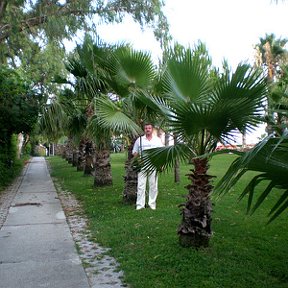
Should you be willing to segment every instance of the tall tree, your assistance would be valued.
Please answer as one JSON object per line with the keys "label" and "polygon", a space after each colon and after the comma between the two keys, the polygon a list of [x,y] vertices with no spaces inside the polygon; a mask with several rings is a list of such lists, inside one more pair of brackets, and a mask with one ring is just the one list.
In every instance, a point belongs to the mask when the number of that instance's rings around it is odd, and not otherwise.
{"label": "tall tree", "polygon": [[172,168],[177,160],[187,161],[191,160],[194,167],[188,175],[188,179],[192,182],[187,187],[188,191],[187,200],[182,206],[182,220],[178,229],[178,233],[181,245],[194,247],[207,246],[212,233],[211,223],[212,219],[212,208],[210,197],[213,187],[211,183],[212,176],[208,175],[209,161],[209,154],[216,149],[217,142],[229,142],[233,140],[233,136],[236,131],[251,130],[260,122],[261,105],[266,95],[266,82],[262,75],[245,64],[240,64],[234,73],[227,71],[220,76],[211,68],[211,62],[204,45],[200,43],[194,50],[186,49],[177,53],[167,61],[167,69],[163,79],[163,87],[167,101],[157,103],[167,118],[168,124],[178,136],[179,142],[173,146],[147,150],[144,156],[144,162],[147,170],[151,169]]}
{"label": "tall tree", "polygon": [[162,8],[164,4],[162,0],[157,0],[141,1],[137,0],[127,1],[119,0],[113,1],[91,0],[71,0],[67,1],[59,0],[52,1],[42,0],[2,0],[0,3],[0,64],[8,64],[16,68],[20,65],[24,74],[30,75],[41,90],[43,97],[43,102],[46,102],[48,95],[57,94],[57,86],[52,84],[52,78],[53,74],[64,74],[63,63],[60,59],[64,59],[65,47],[63,40],[67,39],[70,40],[81,33],[89,31],[95,32],[98,24],[105,22],[121,22],[126,15],[131,15],[135,21],[143,27],[146,25],[153,27],[156,39],[163,39],[168,36],[168,26],[166,18],[162,12]]}
{"label": "tall tree", "polygon": [[33,84],[21,76],[17,71],[3,67],[1,67],[0,72],[0,143],[5,143],[8,138],[9,140],[13,133],[31,133],[38,119],[39,103],[39,95],[36,90],[33,90]]}
{"label": "tall tree", "polygon": [[38,118],[39,104],[39,96],[36,90],[34,90],[30,82],[14,70],[3,67],[0,68],[0,146],[0,184],[6,183],[7,179],[2,179],[8,175],[4,171],[13,171],[14,159],[17,156],[13,154],[12,135],[22,133],[27,140],[35,126]]}
{"label": "tall tree", "polygon": [[161,10],[164,4],[162,0],[144,1],[135,0],[129,1],[118,0],[112,1],[90,0],[50,1],[41,0],[2,0],[0,7],[0,50],[2,61],[8,57],[20,56],[26,46],[34,42],[45,41],[61,41],[65,38],[70,39],[76,35],[77,31],[94,31],[97,24],[96,22],[121,22],[125,15],[130,14],[136,22],[143,26],[147,24],[152,26],[155,31],[155,35],[157,39],[163,38],[163,35],[167,35],[168,24],[166,19]]}
{"label": "tall tree", "polygon": [[[288,39],[277,39],[274,34],[266,34],[264,38],[260,38],[260,41],[255,47],[257,53],[256,54],[255,64],[264,68],[267,72],[267,81],[269,85],[270,95],[268,98],[265,118],[267,123],[267,130],[268,134],[277,133],[279,132],[279,122],[281,122],[281,114],[277,114],[276,107],[279,106],[280,99],[285,96],[285,89],[283,89],[283,78],[285,77],[287,64],[288,56],[287,50],[285,49]],[[282,97],[280,94],[282,90]]]}

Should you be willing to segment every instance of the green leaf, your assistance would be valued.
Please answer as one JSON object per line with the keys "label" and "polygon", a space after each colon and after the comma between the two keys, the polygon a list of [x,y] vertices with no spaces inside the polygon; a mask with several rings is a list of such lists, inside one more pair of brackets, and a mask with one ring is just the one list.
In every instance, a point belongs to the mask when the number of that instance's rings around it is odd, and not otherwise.
{"label": "green leaf", "polygon": [[114,132],[119,134],[124,133],[136,136],[141,134],[142,130],[137,124],[124,113],[122,111],[119,106],[115,102],[111,101],[108,97],[105,96],[100,98],[96,99],[96,113],[98,118],[99,124],[104,128],[109,129]]}

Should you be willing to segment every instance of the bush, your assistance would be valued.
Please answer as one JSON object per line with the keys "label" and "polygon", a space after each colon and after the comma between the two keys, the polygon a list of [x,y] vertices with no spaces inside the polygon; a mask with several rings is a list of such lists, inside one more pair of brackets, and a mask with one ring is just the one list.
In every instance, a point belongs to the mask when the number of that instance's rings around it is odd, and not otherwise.
{"label": "bush", "polygon": [[0,145],[0,190],[2,190],[11,183],[14,179],[16,177],[19,175],[23,167],[23,159],[17,159],[17,136],[13,134],[10,140],[10,143],[2,143],[2,145]]}

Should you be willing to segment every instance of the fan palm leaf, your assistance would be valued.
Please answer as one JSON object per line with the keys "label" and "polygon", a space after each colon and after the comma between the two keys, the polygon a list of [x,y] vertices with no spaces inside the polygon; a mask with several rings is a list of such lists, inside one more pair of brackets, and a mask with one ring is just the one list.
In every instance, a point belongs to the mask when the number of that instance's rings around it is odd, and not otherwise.
{"label": "fan palm leaf", "polygon": [[132,49],[128,47],[122,47],[116,50],[113,58],[111,58],[112,61],[110,65],[112,71],[113,77],[116,81],[124,86],[133,88],[134,87],[147,89],[151,86],[156,75],[154,65],[150,54],[146,53],[142,51],[137,51]]}
{"label": "fan palm leaf", "polygon": [[135,122],[124,113],[120,106],[120,102],[113,102],[107,96],[95,99],[96,108],[96,112],[99,124],[99,125],[105,129],[109,129],[117,134],[123,133],[136,136],[140,134],[142,130]]}
{"label": "fan palm leaf", "polygon": [[191,152],[188,146],[184,144],[177,144],[177,145],[161,147],[156,149],[156,148],[151,149],[143,151],[142,159],[144,164],[144,169],[148,172],[154,171],[156,166],[158,171],[165,171],[174,168],[176,161],[185,162],[189,157],[191,154]]}
{"label": "fan palm leaf", "polygon": [[[281,192],[278,200],[269,213],[270,217],[269,223],[276,218],[288,207],[288,184],[287,180],[288,164],[288,137],[284,135],[283,138],[276,138],[268,137],[259,143],[250,151],[245,153],[233,162],[224,176],[218,183],[214,190],[220,195],[228,192],[241,178],[247,171],[255,171],[259,173],[251,179],[242,193],[239,198],[241,199],[248,195],[247,212],[254,213],[261,205],[268,195],[274,191],[273,187],[284,191],[281,196]],[[265,190],[257,196],[256,195],[257,186],[262,182],[267,183]],[[254,205],[251,204],[256,197],[257,199]]]}
{"label": "fan palm leaf", "polygon": [[39,123],[42,133],[52,140],[56,140],[60,138],[63,134],[66,128],[66,126],[68,119],[63,106],[60,101],[59,102],[56,98],[52,103],[47,106],[43,107],[40,120]]}

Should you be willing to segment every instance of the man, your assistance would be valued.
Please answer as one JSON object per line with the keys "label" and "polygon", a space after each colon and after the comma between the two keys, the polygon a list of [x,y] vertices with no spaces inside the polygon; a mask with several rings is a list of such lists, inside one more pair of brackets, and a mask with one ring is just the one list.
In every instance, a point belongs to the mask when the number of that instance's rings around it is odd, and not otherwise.
{"label": "man", "polygon": [[[136,209],[139,210],[145,208],[145,201],[146,183],[148,178],[149,190],[149,194],[148,205],[151,209],[156,210],[156,201],[158,194],[158,178],[155,170],[151,173],[147,174],[147,172],[141,171],[138,174],[137,198],[136,205]],[[153,125],[150,123],[146,123],[144,126],[144,131],[145,135],[140,137],[136,140],[133,148],[132,153],[135,157],[141,157],[142,151],[147,150],[153,148],[162,147],[163,145],[159,137],[153,135]]]}

